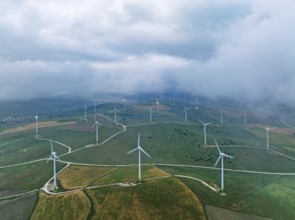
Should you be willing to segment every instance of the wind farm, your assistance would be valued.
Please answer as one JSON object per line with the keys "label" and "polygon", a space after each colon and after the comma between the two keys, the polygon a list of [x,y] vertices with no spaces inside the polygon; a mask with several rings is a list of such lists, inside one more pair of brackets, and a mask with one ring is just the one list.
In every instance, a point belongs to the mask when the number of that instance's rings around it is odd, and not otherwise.
{"label": "wind farm", "polygon": [[295,66],[293,61],[295,56],[294,42],[295,34],[291,24],[295,17],[295,1],[289,0],[277,1],[182,1],[156,0],[82,1],[25,1],[16,0],[12,1],[0,1],[0,42],[0,167],[0,220],[104,219],[143,220],[166,219],[235,220],[295,220]]}
{"label": "wind farm", "polygon": [[[47,117],[45,113],[39,119],[39,131],[36,137],[36,124],[34,120],[22,122],[23,129],[18,128],[18,124],[11,124],[8,132],[6,127],[1,126],[1,155],[0,159],[1,179],[1,193],[0,208],[9,201],[11,207],[17,204],[22,204],[24,198],[30,198],[31,203],[25,206],[28,214],[32,219],[49,218],[57,218],[62,215],[70,215],[66,210],[78,203],[86,208],[70,213],[75,216],[98,217],[117,216],[121,209],[126,209],[118,195],[122,195],[122,199],[132,192],[141,198],[135,207],[131,208],[134,201],[130,198],[129,210],[119,217],[137,219],[141,216],[150,219],[154,211],[158,210],[159,218],[180,217],[184,212],[188,219],[204,219],[219,212],[223,212],[230,217],[233,211],[235,215],[249,215],[253,218],[287,219],[293,216],[293,202],[286,206],[283,200],[278,199],[272,205],[268,202],[278,193],[289,192],[288,199],[293,200],[292,187],[294,180],[294,150],[292,146],[293,136],[292,129],[281,122],[271,119],[267,120],[253,111],[247,117],[256,123],[244,125],[239,119],[245,114],[242,109],[238,112],[232,108],[226,107],[227,117],[220,127],[220,115],[205,104],[200,104],[197,111],[192,112],[185,123],[183,116],[183,102],[178,100],[172,106],[170,100],[161,99],[161,104],[156,105],[160,113],[151,115],[149,100],[138,99],[135,107],[131,101],[124,107],[120,100],[116,102],[95,103],[94,106],[88,106],[89,111],[96,108],[93,114],[89,114],[86,121],[79,118],[79,105],[73,106],[72,110],[66,110],[63,118]],[[148,211],[138,214],[136,207],[146,204],[156,204]],[[271,143],[271,148],[265,146],[265,128],[272,129],[272,135],[266,137]],[[287,211],[282,212],[260,206],[265,203]],[[52,126],[47,119],[61,121]],[[159,198],[153,193],[156,189],[162,191]],[[108,212],[106,204],[112,204],[112,213]],[[109,198],[104,204],[100,199],[103,195]],[[48,143],[50,143],[51,154],[48,159]],[[175,211],[168,214],[164,210],[168,208]],[[207,126],[214,124],[210,128],[210,132],[207,132]],[[63,213],[56,211],[62,206]],[[187,203],[191,211],[187,213]],[[277,191],[270,190],[275,186]],[[30,178],[22,178],[27,174]],[[137,138],[137,144],[133,147]],[[67,205],[61,201],[67,201]],[[22,185],[18,186],[19,181]]]}

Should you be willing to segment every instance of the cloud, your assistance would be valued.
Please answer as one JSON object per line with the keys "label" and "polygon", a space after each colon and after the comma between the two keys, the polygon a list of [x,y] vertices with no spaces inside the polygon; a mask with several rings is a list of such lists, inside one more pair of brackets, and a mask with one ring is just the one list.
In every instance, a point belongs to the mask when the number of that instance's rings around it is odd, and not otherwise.
{"label": "cloud", "polygon": [[0,29],[1,33],[0,40],[4,44],[0,48],[0,99],[40,97],[38,96],[89,94],[95,92],[114,92],[121,93],[176,91],[185,91],[195,95],[205,95],[213,98],[222,97],[255,101],[270,99],[276,102],[287,102],[295,101],[295,82],[294,65],[295,47],[293,41],[295,33],[290,24],[295,17],[293,0],[284,0],[279,2],[259,1],[236,1],[232,0],[220,1],[191,0],[179,1],[147,1],[131,0],[97,1],[55,0],[47,2],[34,0],[30,1],[0,1]]}

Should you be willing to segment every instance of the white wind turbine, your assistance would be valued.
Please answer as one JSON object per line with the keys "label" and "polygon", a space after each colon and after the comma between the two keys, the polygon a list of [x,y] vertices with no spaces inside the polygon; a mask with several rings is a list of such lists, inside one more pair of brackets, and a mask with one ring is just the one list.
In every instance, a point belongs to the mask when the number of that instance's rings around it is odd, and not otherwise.
{"label": "white wind turbine", "polygon": [[53,160],[53,173],[54,177],[53,175],[54,181],[54,190],[57,189],[56,180],[56,160],[59,160],[58,155],[57,157],[56,152],[53,151],[52,139],[51,141],[50,139],[51,147],[51,154],[47,161],[47,163],[50,159]]}
{"label": "white wind turbine", "polygon": [[157,113],[159,113],[159,105],[160,103],[157,99],[156,101],[157,109]]}
{"label": "white wind turbine", "polygon": [[96,102],[96,95],[94,95],[94,112],[96,118],[97,109]]}
{"label": "white wind turbine", "polygon": [[268,150],[269,148],[269,131],[274,129],[277,127],[271,127],[273,128],[266,127],[266,132],[267,140],[266,145]]}
{"label": "white wind turbine", "polygon": [[184,117],[185,115],[184,121],[187,122],[187,110],[191,108],[189,108],[184,106]]}
{"label": "white wind turbine", "polygon": [[198,103],[195,97],[194,102],[194,109],[197,110],[199,109],[198,104],[199,106],[199,100]]}
{"label": "white wind turbine", "polygon": [[235,159],[233,157],[226,154],[220,151],[219,147],[215,139],[214,138],[215,144],[219,152],[219,156],[217,160],[214,165],[215,168],[220,160],[221,158],[221,192],[225,191],[224,190],[224,157],[231,159]]}
{"label": "white wind turbine", "polygon": [[209,125],[213,123],[214,122],[204,123],[203,121],[199,120],[203,125],[204,126],[203,130],[204,138],[204,146],[208,145],[207,144],[207,142],[206,137],[207,137],[206,133],[206,129],[207,125]]}
{"label": "white wind turbine", "polygon": [[152,123],[152,106],[148,109],[150,109],[150,123]]}
{"label": "white wind turbine", "polygon": [[125,98],[123,99],[124,111],[126,110],[126,99]]}
{"label": "white wind turbine", "polygon": [[93,125],[91,126],[94,127],[95,125],[96,129],[96,144],[98,144],[98,130],[99,126],[101,126],[103,125],[99,123],[96,119],[96,118],[95,116],[95,121]]}
{"label": "white wind turbine", "polygon": [[220,123],[223,124],[223,114],[224,110],[222,109],[220,109],[219,113],[220,111]]}
{"label": "white wind turbine", "polygon": [[127,151],[127,155],[128,155],[136,151],[138,151],[138,182],[142,181],[141,180],[141,152],[142,152],[147,156],[150,158],[151,156],[145,151],[141,148],[140,143],[140,133],[138,133],[138,144],[137,148],[134,149],[128,152]]}
{"label": "white wind turbine", "polygon": [[246,127],[247,124],[247,111],[245,109],[244,114],[244,123]]}
{"label": "white wind turbine", "polygon": [[36,134],[38,134],[38,115],[36,115],[35,118],[36,124],[35,122],[36,126]]}
{"label": "white wind turbine", "polygon": [[87,120],[87,107],[88,106],[84,105],[84,117],[85,118],[81,117],[82,120]]}
{"label": "white wind turbine", "polygon": [[118,111],[115,105],[114,106],[114,120],[117,125],[117,111]]}

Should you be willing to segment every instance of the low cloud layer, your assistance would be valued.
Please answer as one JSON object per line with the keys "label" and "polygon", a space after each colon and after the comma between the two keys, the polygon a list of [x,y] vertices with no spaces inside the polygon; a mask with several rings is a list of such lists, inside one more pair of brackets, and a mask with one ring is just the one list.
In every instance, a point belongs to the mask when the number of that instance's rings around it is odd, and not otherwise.
{"label": "low cloud layer", "polygon": [[295,78],[294,67],[295,47],[294,43],[295,33],[292,22],[295,17],[295,1],[285,0],[279,2],[259,1],[236,1],[232,0],[220,1],[191,0],[179,1],[148,1],[130,0],[100,1],[54,0],[46,2],[36,0],[26,1],[0,1],[0,43],[0,99],[18,99],[44,96],[71,95],[83,95],[102,92],[131,93],[144,92],[180,91],[212,97],[224,97],[254,101],[269,99],[274,101],[287,103],[295,101]]}

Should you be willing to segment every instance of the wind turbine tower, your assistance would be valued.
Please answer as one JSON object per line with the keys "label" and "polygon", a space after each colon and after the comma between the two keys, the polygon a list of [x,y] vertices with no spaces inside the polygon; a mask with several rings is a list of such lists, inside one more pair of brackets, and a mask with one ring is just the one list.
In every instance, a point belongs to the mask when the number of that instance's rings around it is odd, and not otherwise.
{"label": "wind turbine tower", "polygon": [[220,109],[220,123],[223,124],[223,114],[224,110],[222,109]]}
{"label": "wind turbine tower", "polygon": [[97,108],[96,103],[96,94],[94,97],[94,113],[96,118],[97,109],[96,106]]}
{"label": "wind turbine tower", "polygon": [[134,149],[128,152],[127,151],[127,155],[128,155],[136,151],[138,151],[138,182],[141,182],[141,152],[143,152],[146,156],[150,158],[151,156],[145,151],[141,148],[140,143],[140,133],[138,133],[138,144],[137,148]]}
{"label": "wind turbine tower", "polygon": [[96,119],[95,122],[92,126],[93,128],[95,125],[96,129],[96,144],[98,144],[98,130],[99,126],[102,126]]}
{"label": "wind turbine tower", "polygon": [[84,119],[87,120],[87,107],[88,106],[84,105]]}
{"label": "wind turbine tower", "polygon": [[159,114],[159,106],[160,102],[157,100],[156,99],[157,110],[157,114]]}
{"label": "wind turbine tower", "polygon": [[152,123],[152,106],[148,109],[150,109],[150,123]]}
{"label": "wind turbine tower", "polygon": [[246,127],[247,124],[247,111],[245,109],[244,116],[244,123]]}
{"label": "wind turbine tower", "polygon": [[125,98],[123,99],[124,111],[126,110],[126,99]]}
{"label": "wind turbine tower", "polygon": [[219,152],[219,156],[217,160],[214,165],[215,168],[220,160],[221,158],[221,192],[224,192],[224,157],[231,159],[233,159],[233,157],[226,154],[220,151],[220,149],[215,139],[214,138],[215,144]]}
{"label": "wind turbine tower", "polygon": [[54,181],[54,190],[58,189],[57,188],[56,181],[56,160],[59,160],[58,155],[57,157],[56,152],[53,151],[53,147],[52,140],[50,140],[51,146],[51,154],[47,161],[47,163],[50,159],[53,160],[53,173],[54,177],[53,175]]}
{"label": "wind turbine tower", "polygon": [[187,122],[187,110],[191,108],[188,108],[184,106],[184,114],[185,116],[184,121]]}
{"label": "wind turbine tower", "polygon": [[208,145],[207,144],[206,137],[207,137],[206,132],[206,127],[214,122],[206,123],[202,122],[204,121],[199,120],[203,125],[204,126],[203,130],[204,138],[204,146]]}
{"label": "wind turbine tower", "polygon": [[114,104],[114,120],[117,125],[117,109]]}
{"label": "wind turbine tower", "polygon": [[38,115],[36,115],[35,118],[36,124],[35,122],[36,126],[36,134],[38,134]]}

